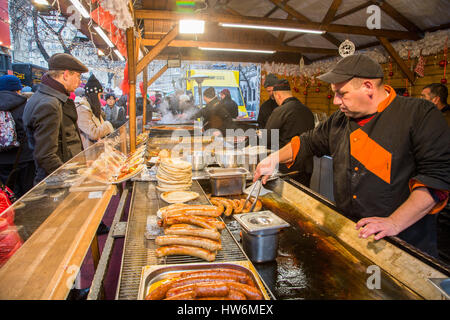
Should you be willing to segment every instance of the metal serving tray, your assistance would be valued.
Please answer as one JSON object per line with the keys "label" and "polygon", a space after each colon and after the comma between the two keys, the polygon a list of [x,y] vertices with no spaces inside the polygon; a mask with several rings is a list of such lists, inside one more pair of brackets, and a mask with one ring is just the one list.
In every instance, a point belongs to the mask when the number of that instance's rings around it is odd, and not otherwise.
{"label": "metal serving tray", "polygon": [[248,169],[242,168],[206,168],[205,171],[209,175],[211,183],[211,194],[215,196],[235,195],[239,195],[243,193],[246,185],[246,178],[249,173]]}
{"label": "metal serving tray", "polygon": [[247,261],[231,261],[229,262],[223,262],[217,263],[213,262],[209,263],[193,263],[187,264],[165,265],[156,265],[146,266],[142,268],[141,280],[139,289],[138,300],[144,300],[149,291],[151,285],[161,280],[169,278],[171,275],[182,272],[207,269],[227,268],[242,271],[249,275],[263,295],[264,299],[267,300],[274,299],[272,294],[269,295],[251,262]]}

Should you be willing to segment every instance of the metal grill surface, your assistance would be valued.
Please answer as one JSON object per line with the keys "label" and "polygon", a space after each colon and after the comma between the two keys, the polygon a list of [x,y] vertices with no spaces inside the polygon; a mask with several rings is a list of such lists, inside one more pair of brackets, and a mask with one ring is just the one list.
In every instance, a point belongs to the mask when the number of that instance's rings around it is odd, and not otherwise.
{"label": "metal grill surface", "polygon": [[[120,276],[116,299],[125,300],[134,300],[138,298],[138,294],[142,270],[143,266],[158,264],[172,264],[206,262],[203,260],[195,257],[178,255],[159,258],[156,257],[155,250],[158,246],[155,245],[154,240],[147,240],[145,237],[147,218],[150,215],[156,215],[157,210],[161,207],[169,205],[158,197],[160,193],[156,188],[156,182],[135,182],[134,185],[127,228]],[[236,261],[247,261],[248,259],[231,234],[228,228],[222,231],[221,237],[222,249],[217,253],[215,262]],[[203,190],[197,181],[193,181],[192,190],[199,193],[200,197],[191,203],[200,204],[210,204]]]}

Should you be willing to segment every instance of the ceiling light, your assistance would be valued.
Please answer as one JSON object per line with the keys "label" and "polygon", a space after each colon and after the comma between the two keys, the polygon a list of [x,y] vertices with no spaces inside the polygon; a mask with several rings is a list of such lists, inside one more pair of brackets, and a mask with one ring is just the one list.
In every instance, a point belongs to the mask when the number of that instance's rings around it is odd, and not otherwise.
{"label": "ceiling light", "polygon": [[200,50],[220,51],[225,51],[240,52],[257,53],[272,54],[276,52],[277,51],[269,50],[264,50],[242,49],[224,48],[213,48],[203,47],[199,47]]}
{"label": "ceiling light", "polygon": [[179,23],[179,33],[184,34],[202,34],[204,33],[204,29],[205,21],[201,20],[180,20]]}
{"label": "ceiling light", "polygon": [[104,32],[99,26],[97,26],[93,28],[96,30],[96,31],[103,39],[107,44],[110,48],[114,47],[114,45]]}
{"label": "ceiling light", "polygon": [[47,0],[34,0],[34,3],[41,5],[45,5],[48,6],[49,4]]}
{"label": "ceiling light", "polygon": [[119,49],[114,49],[114,51],[119,58],[120,60],[124,61],[125,59],[122,54],[117,50]]}
{"label": "ceiling light", "polygon": [[307,33],[318,34],[323,34],[327,31],[317,30],[313,30],[297,28],[277,27],[276,26],[254,25],[243,24],[223,23],[219,23],[219,25],[223,27],[244,28],[258,29],[265,30],[274,30],[279,31],[298,32]]}
{"label": "ceiling light", "polygon": [[81,14],[84,18],[89,19],[90,19],[90,15],[89,13],[84,7],[79,0],[70,0],[72,3]]}

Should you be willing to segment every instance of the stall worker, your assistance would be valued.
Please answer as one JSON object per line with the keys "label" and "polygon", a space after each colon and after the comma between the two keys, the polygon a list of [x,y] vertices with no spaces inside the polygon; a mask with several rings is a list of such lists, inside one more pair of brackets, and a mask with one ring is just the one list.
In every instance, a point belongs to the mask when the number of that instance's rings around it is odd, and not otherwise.
{"label": "stall worker", "polygon": [[421,93],[421,97],[434,103],[437,108],[441,111],[446,120],[448,125],[450,126],[450,107],[447,102],[448,94],[448,90],[445,84],[437,83],[433,83],[424,87]]}
{"label": "stall worker", "polygon": [[349,218],[359,220],[355,226],[359,233],[359,237],[366,238],[373,235],[375,240],[388,236],[397,236],[419,249],[433,256],[437,256],[436,225],[436,215],[447,202],[450,186],[450,131],[439,110],[430,101],[409,97],[397,96],[393,88],[383,84],[383,70],[379,64],[365,55],[353,55],[344,58],[329,72],[319,77],[320,80],[331,83],[331,87],[335,94],[334,103],[340,107],[329,119],[321,123],[314,129],[294,138],[278,152],[274,153],[259,163],[255,175],[255,180],[264,174],[263,183],[267,182],[268,176],[279,163],[286,163],[289,168],[312,154],[317,156],[330,155],[333,159],[334,196],[338,209]]}
{"label": "stall worker", "polygon": [[[265,128],[267,135],[267,148],[273,150],[275,142],[271,140],[273,130],[278,130],[278,144],[275,144],[278,148],[282,148],[291,141],[292,138],[314,128],[314,118],[313,114],[309,108],[300,102],[297,98],[293,97],[288,80],[283,79],[273,84],[272,91],[272,95],[278,106],[274,110],[267,121]],[[302,162],[288,168],[283,164],[280,165],[280,172],[285,173],[295,171],[299,171],[299,173],[289,177],[291,178],[308,187],[309,187],[313,168],[313,157],[311,156]]]}
{"label": "stall worker", "polygon": [[259,128],[263,129],[266,125],[266,123],[274,109],[278,106],[273,96],[273,85],[279,81],[275,74],[270,73],[266,77],[264,83],[264,87],[270,98],[265,101],[265,102],[261,104],[257,120]]}

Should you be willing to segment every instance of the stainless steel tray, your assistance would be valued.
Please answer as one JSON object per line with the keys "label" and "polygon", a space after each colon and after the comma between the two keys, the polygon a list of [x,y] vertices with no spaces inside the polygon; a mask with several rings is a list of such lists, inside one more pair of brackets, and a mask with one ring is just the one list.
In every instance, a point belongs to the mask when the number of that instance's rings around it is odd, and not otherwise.
{"label": "stainless steel tray", "polygon": [[146,266],[142,268],[141,280],[139,290],[138,300],[144,300],[147,295],[150,291],[150,287],[157,282],[168,278],[175,273],[198,270],[207,269],[227,268],[242,271],[248,274],[254,282],[257,287],[262,293],[265,300],[270,300],[273,295],[269,294],[258,275],[258,274],[251,262],[247,261],[232,261],[228,262],[195,263],[168,265],[156,265]]}

